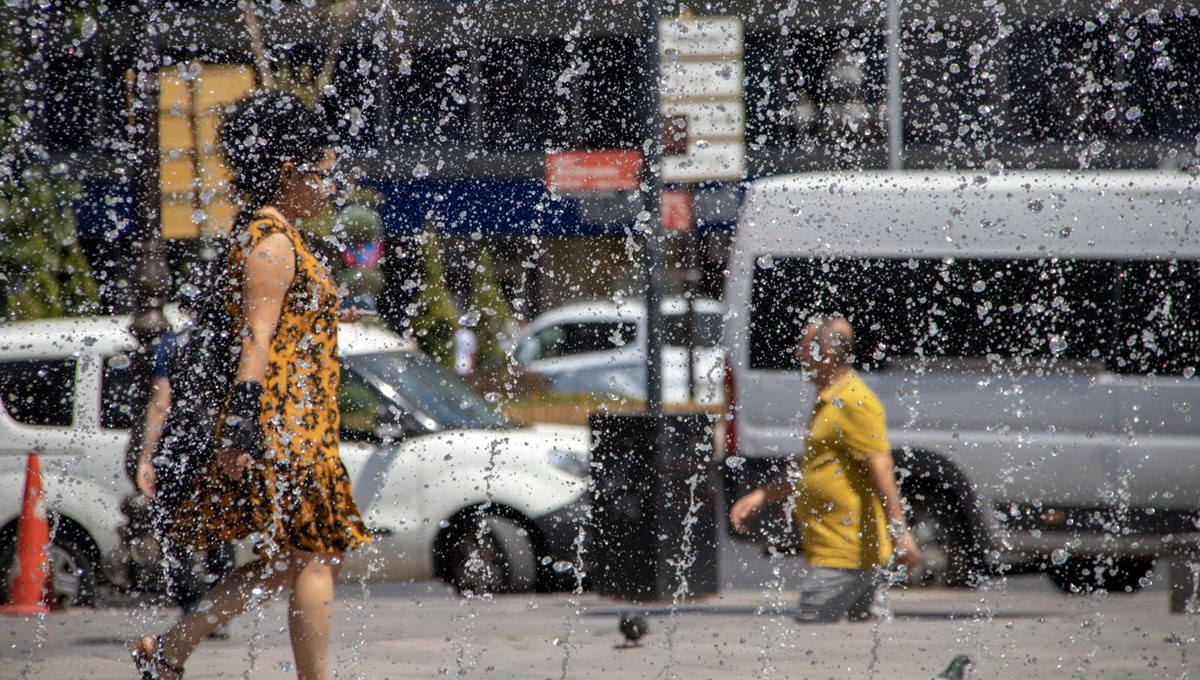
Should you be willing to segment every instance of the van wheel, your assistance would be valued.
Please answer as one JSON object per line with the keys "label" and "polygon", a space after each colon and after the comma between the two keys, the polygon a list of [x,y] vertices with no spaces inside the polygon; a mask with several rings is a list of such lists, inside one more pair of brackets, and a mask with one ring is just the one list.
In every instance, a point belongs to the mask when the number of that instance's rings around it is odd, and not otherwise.
{"label": "van wheel", "polygon": [[448,580],[460,594],[508,593],[532,591],[536,586],[537,569],[534,548],[531,538],[525,529],[510,519],[494,516],[472,517],[449,538],[445,555]]}
{"label": "van wheel", "polygon": [[[90,606],[94,604],[97,590],[97,576],[96,565],[91,556],[89,539],[80,535],[80,531],[67,522],[61,522],[53,533],[49,553],[53,579],[53,601],[62,606]],[[17,533],[15,524],[4,528],[0,534],[0,602],[8,602],[16,574],[16,543]]]}
{"label": "van wheel", "polygon": [[1135,592],[1143,587],[1143,579],[1153,570],[1154,564],[1153,559],[1119,558],[1100,556],[1069,558],[1064,564],[1051,566],[1047,573],[1054,584],[1065,593],[1074,594],[1089,593],[1097,591],[1120,592]]}

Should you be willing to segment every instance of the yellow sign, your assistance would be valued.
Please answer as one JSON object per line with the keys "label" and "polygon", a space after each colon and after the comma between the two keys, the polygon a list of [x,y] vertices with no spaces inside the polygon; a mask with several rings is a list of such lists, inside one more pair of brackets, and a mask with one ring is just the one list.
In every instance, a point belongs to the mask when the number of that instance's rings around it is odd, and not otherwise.
{"label": "yellow sign", "polygon": [[190,238],[222,232],[230,227],[236,211],[230,192],[229,175],[223,164],[217,145],[217,130],[224,108],[251,91],[255,85],[254,70],[248,66],[192,63],[178,67],[161,69],[159,75],[161,87],[159,129],[163,237],[170,239]]}

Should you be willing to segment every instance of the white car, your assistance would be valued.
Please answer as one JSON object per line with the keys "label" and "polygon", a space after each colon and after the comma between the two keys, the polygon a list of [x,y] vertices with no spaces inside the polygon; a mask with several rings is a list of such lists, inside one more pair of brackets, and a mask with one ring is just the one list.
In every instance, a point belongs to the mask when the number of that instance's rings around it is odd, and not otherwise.
{"label": "white car", "polygon": [[[371,548],[346,556],[345,578],[406,579],[441,577],[462,590],[517,591],[566,583],[575,554],[574,544],[585,509],[589,437],[586,428],[557,426],[509,427],[490,404],[388,330],[360,323],[342,325],[339,341],[342,363],[343,459],[353,483],[357,499],[376,540]],[[16,530],[28,451],[39,452],[46,505],[52,520],[52,553],[56,595],[67,603],[88,604],[105,577],[100,566],[121,547],[122,501],[134,491],[123,470],[130,423],[130,353],[136,346],[126,317],[95,317],[0,324],[0,498],[9,499],[0,509],[0,600],[6,600],[13,573]]]}
{"label": "white car", "polygon": [[[515,359],[522,372],[543,377],[554,392],[605,395],[645,400],[646,310],[642,302],[596,300],[569,304],[540,314],[514,337]],[[720,346],[725,307],[713,299],[694,300],[696,344],[691,360],[690,385],[689,380],[687,305],[683,298],[668,298],[662,302],[664,335],[663,362],[663,402],[670,403],[720,404],[724,398],[724,353]]]}

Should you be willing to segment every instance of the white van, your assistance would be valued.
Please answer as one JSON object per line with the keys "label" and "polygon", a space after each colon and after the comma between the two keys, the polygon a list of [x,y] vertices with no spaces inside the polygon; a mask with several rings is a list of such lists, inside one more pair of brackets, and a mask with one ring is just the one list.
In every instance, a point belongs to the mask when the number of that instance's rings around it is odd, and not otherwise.
{"label": "white van", "polygon": [[[371,548],[347,555],[343,577],[400,580],[441,577],[460,590],[499,592],[556,587],[575,577],[550,567],[576,559],[575,539],[586,516],[586,478],[590,439],[588,428],[573,426],[510,427],[489,403],[396,335],[371,323],[342,324],[339,334],[340,359],[341,455],[353,483],[357,501],[376,540]],[[125,586],[130,583],[121,554],[122,501],[134,491],[124,472],[125,450],[132,421],[130,353],[136,346],[126,316],[0,323],[0,601],[6,601],[11,579],[27,452],[39,452],[46,505],[53,522],[51,553],[56,597],[68,604],[88,604],[105,581]]]}
{"label": "white van", "polygon": [[1062,589],[1136,589],[1176,535],[1200,530],[1200,257],[1200,185],[1185,172],[1028,172],[972,175],[911,171],[785,176],[754,181],[746,194],[730,258],[725,338],[731,352],[733,414],[727,447],[728,496],[737,496],[799,453],[813,394],[792,363],[801,323],[812,313],[842,313],[856,329],[856,366],[884,402],[903,490],[934,566],[929,579],[968,584],[977,574],[1030,567],[1045,569]]}

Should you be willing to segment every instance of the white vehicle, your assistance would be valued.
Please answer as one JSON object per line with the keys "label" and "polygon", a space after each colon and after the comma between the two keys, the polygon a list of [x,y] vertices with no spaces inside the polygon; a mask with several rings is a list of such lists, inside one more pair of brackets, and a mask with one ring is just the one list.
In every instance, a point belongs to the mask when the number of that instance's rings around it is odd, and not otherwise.
{"label": "white vehicle", "polygon": [[967,584],[976,573],[1024,566],[1045,569],[1062,589],[1135,589],[1175,534],[1197,532],[1200,512],[1200,317],[1200,192],[1196,179],[1182,172],[1026,172],[976,176],[914,171],[901,173],[812,174],[753,181],[745,198],[732,252],[726,301],[730,308],[725,336],[731,351],[734,414],[727,471],[731,497],[759,481],[799,451],[813,394],[792,363],[801,324],[813,313],[843,313],[855,328],[858,369],[884,402],[904,493],[935,568],[931,578]]}
{"label": "white vehicle", "polygon": [[[582,518],[589,440],[586,427],[507,427],[490,406],[452,376],[390,332],[362,323],[342,325],[339,338],[342,363],[342,454],[360,506],[377,540],[371,548],[346,555],[346,578],[415,579],[440,576],[459,588],[498,592],[555,586],[563,576],[550,567],[574,559],[578,523]],[[51,517],[55,587],[59,598],[72,603],[91,602],[103,577],[100,566],[120,544],[121,500],[134,492],[123,470],[131,418],[129,354],[136,346],[125,317],[104,317],[0,324],[0,497],[11,500],[0,512],[0,599],[7,599],[27,452],[39,452],[47,508]]]}
{"label": "white vehicle", "polygon": [[[642,302],[596,300],[568,304],[543,313],[531,321],[514,339],[516,361],[522,371],[544,378],[555,392],[608,395],[644,400],[646,395],[646,323],[645,306]],[[663,402],[719,404],[724,400],[723,351],[720,345],[724,306],[711,298],[693,301],[696,345],[691,358],[691,383],[688,374],[688,325],[685,299],[668,297],[662,304],[664,333],[663,354]]]}

